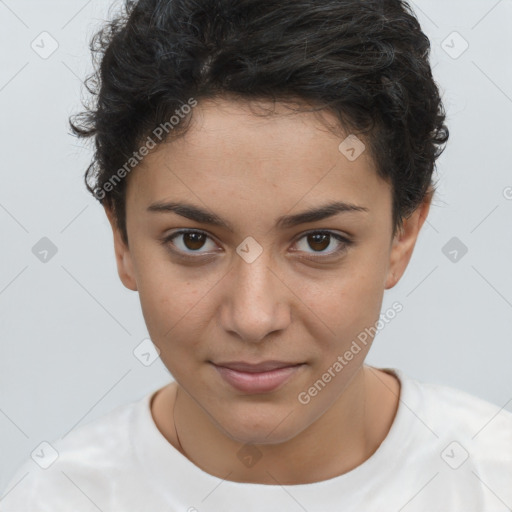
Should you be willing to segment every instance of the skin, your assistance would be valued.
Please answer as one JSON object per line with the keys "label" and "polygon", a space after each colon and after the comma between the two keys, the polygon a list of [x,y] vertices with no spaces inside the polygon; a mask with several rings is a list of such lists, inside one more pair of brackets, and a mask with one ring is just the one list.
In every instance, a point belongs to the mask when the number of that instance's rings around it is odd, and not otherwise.
{"label": "skin", "polygon": [[[403,229],[392,238],[392,197],[390,185],[378,177],[368,150],[351,162],[337,148],[347,134],[330,132],[315,113],[291,113],[278,102],[275,114],[264,118],[254,115],[245,101],[220,98],[201,101],[193,111],[192,125],[186,135],[151,152],[127,178],[127,225],[129,248],[123,243],[111,211],[105,209],[113,230],[116,260],[120,279],[128,289],[138,291],[148,332],[175,381],[157,391],[150,406],[156,425],[168,441],[199,467],[212,475],[234,481],[286,485],[309,483],[331,478],[352,470],[371,456],[387,435],[398,407],[400,384],[394,376],[363,364],[372,340],[305,406],[298,401],[298,394],[309,389],[365,329],[379,321],[384,291],[396,285],[409,263],[420,229],[428,214],[432,195],[404,222]],[[232,389],[209,362],[271,360],[306,363],[282,386],[274,392],[251,395]],[[350,202],[368,208],[367,212],[343,212],[329,218],[285,229],[275,228],[277,218],[320,206],[333,200]],[[155,201],[186,201],[221,216],[233,226],[233,233],[221,227],[202,224],[173,213],[149,213],[146,208]],[[179,229],[197,229],[209,236],[200,243],[181,235],[173,240],[176,250],[190,254],[189,261],[172,254],[159,240]],[[333,254],[340,244],[334,237],[322,246],[303,234],[310,230],[327,230],[352,237],[353,243],[337,255]],[[256,260],[248,264],[235,250],[250,235],[264,250]],[[245,443],[262,457],[251,468],[244,465],[236,454]],[[172,411],[176,401],[176,425],[183,451],[176,440]],[[334,126],[337,120],[326,112],[323,118]]]}

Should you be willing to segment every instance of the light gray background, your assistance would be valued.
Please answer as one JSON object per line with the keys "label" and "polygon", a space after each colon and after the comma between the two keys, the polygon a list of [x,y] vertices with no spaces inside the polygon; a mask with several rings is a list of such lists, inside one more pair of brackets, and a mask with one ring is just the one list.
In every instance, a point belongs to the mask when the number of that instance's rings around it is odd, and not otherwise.
{"label": "light gray background", "polygon": [[[0,0],[1,65],[0,70],[1,151],[0,224],[1,235],[0,296],[0,491],[2,495],[15,470],[41,442],[61,438],[74,427],[90,421],[169,382],[169,374],[159,359],[145,367],[134,355],[133,351],[147,336],[137,294],[124,288],[117,275],[110,227],[100,205],[86,193],[82,178],[93,151],[68,134],[67,117],[81,109],[82,81],[91,69],[88,41],[108,14],[109,0]],[[512,235],[512,31],[512,1],[422,0],[412,4],[431,43],[434,74],[443,94],[451,136],[446,150],[438,162],[439,189],[408,269],[398,285],[386,293],[382,312],[398,300],[405,309],[379,333],[367,362],[377,366],[398,367],[414,378],[457,387],[512,411]],[[58,42],[59,48],[45,60],[30,47],[44,30]],[[31,251],[41,237],[48,237],[59,249],[55,256],[43,264]],[[469,249],[455,264],[441,250],[455,236]],[[463,47],[452,31],[458,32],[470,45],[457,59],[448,55],[442,47],[449,44],[456,53]]]}

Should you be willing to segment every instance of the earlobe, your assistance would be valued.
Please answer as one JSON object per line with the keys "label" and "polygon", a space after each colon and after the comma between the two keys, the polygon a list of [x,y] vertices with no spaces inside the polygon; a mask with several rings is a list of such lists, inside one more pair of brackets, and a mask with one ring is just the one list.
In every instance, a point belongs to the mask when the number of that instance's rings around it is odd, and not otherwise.
{"label": "earlobe", "polygon": [[123,283],[125,287],[133,291],[137,291],[137,285],[134,272],[130,253],[128,249],[123,252],[122,259],[122,268],[118,267],[118,271],[120,278]]}
{"label": "earlobe", "polygon": [[408,218],[404,219],[402,228],[398,231],[393,240],[391,245],[389,265],[385,283],[384,289],[389,289],[395,286],[401,278],[405,271],[410,260],[420,231],[428,215],[433,194],[433,191],[429,191],[424,200],[421,204]]}
{"label": "earlobe", "polygon": [[114,214],[109,208],[105,206],[105,211],[113,232],[114,249],[118,274],[124,286],[133,291],[137,291],[137,286],[130,250],[123,241],[121,234],[116,224]]}
{"label": "earlobe", "polygon": [[384,289],[389,289],[394,287],[401,278],[402,272],[399,272],[403,260],[404,252],[404,246],[401,240],[401,234],[397,233],[393,239],[391,248],[390,253],[390,257],[388,270],[384,287]]}

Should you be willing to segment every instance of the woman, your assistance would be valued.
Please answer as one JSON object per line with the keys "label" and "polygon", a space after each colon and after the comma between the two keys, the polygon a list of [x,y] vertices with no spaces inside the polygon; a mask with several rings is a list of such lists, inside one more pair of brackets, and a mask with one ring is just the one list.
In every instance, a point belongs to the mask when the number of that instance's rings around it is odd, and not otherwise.
{"label": "woman", "polygon": [[[363,364],[377,331],[401,313],[400,302],[381,312],[384,292],[396,285],[405,271],[434,195],[433,169],[448,137],[444,111],[428,60],[429,44],[409,6],[403,1],[297,0],[293,2],[245,0],[127,0],[126,11],[96,35],[91,49],[101,58],[91,89],[97,96],[94,106],[70,123],[75,135],[96,139],[96,155],[86,175],[87,188],[102,204],[112,227],[118,272],[125,287],[139,293],[144,318],[154,346],[175,380],[170,384],[81,427],[51,446],[59,456],[46,470],[34,472],[4,501],[4,510],[220,511],[250,510],[363,511],[433,510],[498,511],[512,505],[512,414],[460,391],[419,382],[396,369],[379,369]],[[19,470],[18,477],[32,468],[32,460]]]}

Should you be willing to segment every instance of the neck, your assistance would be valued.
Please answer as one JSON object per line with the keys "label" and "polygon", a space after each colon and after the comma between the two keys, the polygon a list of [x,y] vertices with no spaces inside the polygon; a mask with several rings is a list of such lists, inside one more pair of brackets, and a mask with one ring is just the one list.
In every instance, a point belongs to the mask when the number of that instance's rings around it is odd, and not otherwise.
{"label": "neck", "polygon": [[[265,443],[257,443],[247,446],[233,439],[223,426],[214,422],[211,417],[183,388],[179,388],[179,398],[174,404],[176,429],[183,454],[204,471],[217,477],[240,482],[289,485],[311,483],[332,478],[352,470],[371,456],[386,436],[392,423],[398,403],[399,383],[393,376],[377,370],[363,366],[346,388],[325,413],[316,418],[298,434],[288,439]],[[276,433],[288,421],[294,421],[293,411],[283,413],[283,418],[276,418]],[[271,433],[268,437],[272,440],[278,438]]]}

